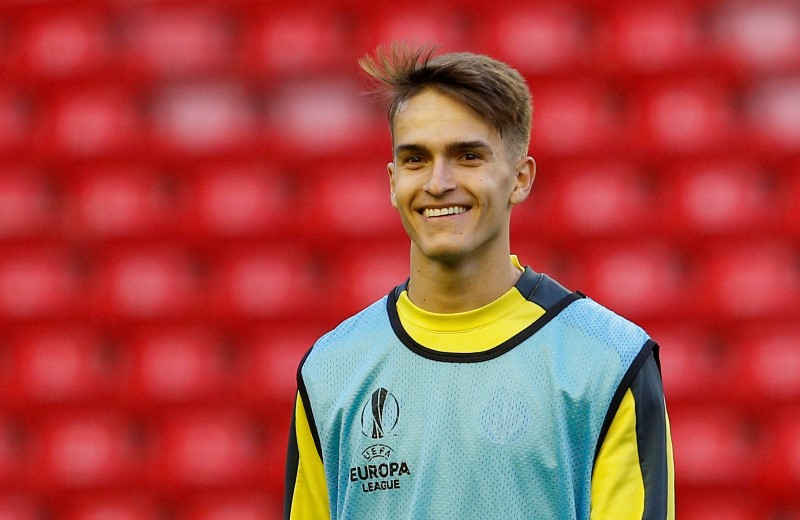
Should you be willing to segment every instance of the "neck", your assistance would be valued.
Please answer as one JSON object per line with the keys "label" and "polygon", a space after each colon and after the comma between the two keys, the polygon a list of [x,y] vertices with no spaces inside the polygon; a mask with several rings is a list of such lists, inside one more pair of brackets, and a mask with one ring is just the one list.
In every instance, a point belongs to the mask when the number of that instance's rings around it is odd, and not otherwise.
{"label": "neck", "polygon": [[440,262],[425,257],[412,249],[411,260],[411,275],[408,290],[408,296],[412,303],[426,311],[438,313],[453,313],[473,310],[488,304],[500,297],[515,285],[522,272],[511,262],[509,251],[487,261],[480,261],[474,258],[452,262]]}

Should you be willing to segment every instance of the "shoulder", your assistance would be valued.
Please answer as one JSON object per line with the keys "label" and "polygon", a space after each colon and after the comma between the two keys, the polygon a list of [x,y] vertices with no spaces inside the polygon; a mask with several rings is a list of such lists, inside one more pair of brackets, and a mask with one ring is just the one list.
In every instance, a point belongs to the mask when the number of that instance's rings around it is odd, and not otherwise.
{"label": "shoulder", "polygon": [[368,346],[373,338],[386,335],[387,327],[390,327],[386,309],[387,297],[383,297],[358,313],[346,319],[333,329],[319,338],[306,355],[301,363],[300,370],[307,366],[327,363],[337,359],[347,359],[356,354],[358,349]]}
{"label": "shoulder", "polygon": [[588,297],[584,297],[575,301],[564,310],[561,314],[562,321],[570,328],[588,337],[611,343],[631,343],[641,345],[650,338],[645,330],[640,326]]}
{"label": "shoulder", "polygon": [[559,315],[562,325],[572,328],[589,336],[608,333],[613,337],[623,337],[631,335],[640,336],[647,334],[639,326],[592,299],[579,291],[573,292],[554,279],[545,274],[537,274],[527,267],[526,274],[520,281],[527,279],[527,287],[521,283],[517,286],[526,298],[546,310]]}
{"label": "shoulder", "polygon": [[614,373],[623,373],[640,362],[640,357],[652,348],[652,341],[646,331],[636,324],[587,297],[581,297],[564,308],[543,331],[549,336],[551,341],[564,345],[565,349],[574,357],[580,357],[587,363],[597,364]]}

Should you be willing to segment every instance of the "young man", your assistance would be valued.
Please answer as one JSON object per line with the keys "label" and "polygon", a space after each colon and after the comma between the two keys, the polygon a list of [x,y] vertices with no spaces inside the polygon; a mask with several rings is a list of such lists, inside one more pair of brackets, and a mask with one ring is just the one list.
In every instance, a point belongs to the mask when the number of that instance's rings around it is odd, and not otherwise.
{"label": "young man", "polygon": [[523,78],[507,65],[478,54],[449,54],[433,57],[432,52],[395,46],[362,59],[361,65],[388,98],[394,158],[388,166],[391,199],[411,240],[410,279],[320,339],[301,362],[287,468],[285,519],[424,519],[674,519],[672,455],[656,345],[642,329],[583,296],[520,264],[509,249],[509,225],[512,208],[529,197],[536,165],[527,154],[531,127],[531,96]]}

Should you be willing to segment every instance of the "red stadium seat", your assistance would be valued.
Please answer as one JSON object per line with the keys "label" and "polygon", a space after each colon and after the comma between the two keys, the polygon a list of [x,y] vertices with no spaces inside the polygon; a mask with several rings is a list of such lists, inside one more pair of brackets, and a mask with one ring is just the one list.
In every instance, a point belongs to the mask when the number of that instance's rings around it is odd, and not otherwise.
{"label": "red stadium seat", "polygon": [[257,426],[238,413],[227,410],[191,411],[187,410],[173,415],[159,425],[158,455],[151,478],[164,489],[171,490],[189,489],[199,487],[229,487],[252,480],[262,470],[264,445]]}
{"label": "red stadium seat", "polygon": [[269,518],[280,518],[283,512],[280,503],[263,493],[241,493],[214,494],[195,498],[184,505],[176,516],[176,520],[263,520]]}
{"label": "red stadium seat", "polygon": [[692,311],[693,302],[688,298],[691,279],[686,269],[685,261],[680,254],[665,244],[653,243],[627,246],[599,247],[586,253],[584,260],[586,275],[586,286],[580,289],[592,298],[603,304],[628,317],[637,319],[648,316],[662,318],[671,317],[676,318],[689,315]]}
{"label": "red stadium seat", "polygon": [[13,372],[10,376],[15,398],[28,405],[45,404],[69,404],[79,402],[106,400],[116,395],[117,370],[97,332],[83,327],[70,327],[43,326],[21,330],[12,336]]}
{"label": "red stadium seat", "polygon": [[43,509],[37,504],[35,500],[26,496],[5,492],[0,495],[0,520],[36,520],[42,518],[43,513]]}
{"label": "red stadium seat", "polygon": [[559,236],[564,227],[560,219],[556,217],[559,198],[561,191],[561,183],[562,175],[560,170],[554,169],[546,172],[539,166],[538,173],[535,179],[532,190],[527,200],[513,208],[511,222],[512,246],[515,238],[520,237],[520,243],[533,237],[537,237],[538,241]]}
{"label": "red stadium seat", "polygon": [[288,246],[275,244],[265,248],[230,249],[213,260],[212,271],[211,313],[220,318],[237,320],[244,319],[306,316],[308,305],[318,301],[320,291],[319,280],[312,259],[304,252]]}
{"label": "red stadium seat", "polygon": [[707,64],[709,59],[699,13],[689,5],[683,4],[643,5],[627,3],[614,10],[605,29],[603,50],[607,61],[614,66],[630,72],[647,74],[668,71],[684,71],[701,64]]}
{"label": "red stadium seat", "polygon": [[282,503],[285,480],[285,463],[288,450],[288,433],[291,423],[291,410],[286,410],[290,413],[284,413],[281,408],[276,408],[272,418],[272,423],[266,435],[266,459],[260,463],[264,467],[263,478],[266,483],[266,488],[274,499]]}
{"label": "red stadium seat", "polygon": [[796,296],[800,286],[800,276],[797,252],[784,243],[771,241],[754,240],[750,242],[735,242],[705,253],[698,263],[700,271],[699,278],[703,279],[702,293],[706,295],[705,302],[698,310],[709,315],[727,319],[756,318],[770,317],[775,318],[796,316]]}
{"label": "red stadium seat", "polygon": [[295,207],[291,204],[288,182],[273,166],[257,163],[206,164],[194,172],[190,181],[192,196],[191,224],[197,234],[204,237],[235,238],[251,237],[260,238],[266,234],[277,237],[281,230],[291,226],[297,217]]}
{"label": "red stadium seat", "polygon": [[591,54],[586,50],[591,48],[587,25],[583,15],[574,5],[550,4],[541,3],[529,4],[510,7],[506,4],[492,6],[487,4],[481,10],[479,23],[476,24],[476,39],[481,43],[481,50],[494,57],[507,62],[527,76],[569,72],[580,70],[591,61]]}
{"label": "red stadium seat", "polygon": [[255,74],[274,80],[274,75],[284,76],[337,72],[350,68],[354,74],[355,61],[359,56],[351,56],[353,47],[346,21],[341,19],[340,12],[322,4],[307,4],[301,7],[296,5],[288,5],[278,10],[271,6],[265,11],[254,15],[248,14],[249,22],[245,35],[244,52],[247,70]]}
{"label": "red stadium seat", "polygon": [[800,212],[800,159],[793,166],[787,167],[787,176],[786,174],[787,187],[786,191],[787,197],[787,203],[784,209],[781,213],[782,227],[790,234],[786,236],[800,237],[800,221],[797,217]]}
{"label": "red stadium seat", "polygon": [[197,265],[194,260],[186,251],[164,245],[149,247],[112,249],[95,258],[97,265],[93,278],[92,297],[93,313],[101,317],[115,318],[148,319],[186,315],[203,306],[203,297]]}
{"label": "red stadium seat", "polygon": [[591,154],[599,151],[612,152],[621,144],[621,119],[612,99],[603,86],[593,83],[567,81],[554,85],[541,84],[534,89],[535,116],[532,132],[531,146],[535,156],[539,149],[542,153],[555,154]]}
{"label": "red stadium seat", "polygon": [[[288,81],[271,93],[266,118],[267,129],[263,142],[268,147],[284,153],[300,151],[305,155],[316,156],[354,147],[361,151],[374,146],[377,141],[383,143],[382,137],[388,134],[385,119],[381,118],[378,109],[364,102],[364,87],[353,82],[336,77],[332,79],[320,78],[310,80]],[[386,146],[387,156],[391,149]]]}
{"label": "red stadium seat", "polygon": [[682,154],[729,150],[737,140],[737,131],[727,88],[712,81],[686,81],[659,81],[655,83],[643,82],[633,94],[633,122],[630,128],[632,144],[643,152],[657,153],[661,152]]}
{"label": "red stadium seat", "polygon": [[286,417],[291,417],[291,409],[297,389],[297,372],[301,359],[323,333],[328,332],[322,327],[304,323],[293,327],[280,327],[255,328],[241,337],[243,358],[242,363],[244,371],[242,378],[244,396],[253,403],[266,403],[271,406],[280,406],[286,408]]}
{"label": "red stadium seat", "polygon": [[744,487],[753,484],[758,472],[763,450],[756,426],[734,410],[716,404],[703,407],[678,407],[673,404],[669,410],[671,431],[673,443],[676,475],[680,475],[683,485],[701,486],[722,485]]}
{"label": "red stadium seat", "polygon": [[110,411],[98,410],[94,411],[58,412],[44,418],[38,430],[40,448],[35,465],[38,482],[51,488],[55,486],[62,488],[89,489],[134,483],[142,476],[145,466],[145,452],[135,436],[133,427],[126,419]]}
{"label": "red stadium seat", "polygon": [[157,90],[153,95],[150,127],[152,146],[156,149],[163,149],[171,153],[181,152],[196,153],[218,152],[246,147],[252,140],[255,127],[255,108],[245,89],[235,82],[205,83],[198,83],[168,86]]}
{"label": "red stadium seat", "polygon": [[74,78],[96,74],[109,66],[114,58],[113,47],[109,20],[102,13],[76,9],[46,10],[34,11],[28,16],[22,17],[13,34],[12,61],[21,74],[39,76],[46,78]]}
{"label": "red stadium seat", "polygon": [[712,160],[679,164],[672,164],[668,167],[669,182],[664,182],[666,189],[665,200],[671,211],[667,221],[673,233],[684,235],[689,231],[705,236],[733,233],[760,236],[778,227],[780,205],[777,200],[778,196],[771,180],[761,169],[759,165],[743,160]]}
{"label": "red stadium seat", "polygon": [[88,87],[74,90],[60,89],[47,100],[44,118],[45,123],[41,143],[45,152],[53,151],[81,157],[86,156],[106,155],[131,151],[138,147],[141,136],[140,115],[134,101],[129,93],[115,87],[106,88]]}
{"label": "red stadium seat", "polygon": [[46,247],[20,247],[0,250],[0,316],[9,319],[42,318],[52,319],[58,316],[69,316],[80,312],[85,306],[82,291],[82,281],[73,259],[69,254],[56,248]]}
{"label": "red stadium seat", "polygon": [[790,77],[763,81],[753,87],[745,103],[748,120],[748,137],[754,142],[761,145],[766,153],[797,153],[800,149],[800,81],[795,77]]}
{"label": "red stadium seat", "polygon": [[768,1],[755,3],[746,2],[721,4],[712,17],[711,24],[715,39],[715,45],[721,55],[731,64],[742,65],[759,72],[770,70],[787,70],[800,65],[800,7],[794,2]]}
{"label": "red stadium seat", "polygon": [[[27,484],[31,476],[30,466],[28,458],[30,454],[30,446],[26,445],[26,437],[21,425],[16,421],[0,414],[0,487],[5,488],[13,483],[20,484]],[[0,494],[0,520],[4,518],[3,513],[4,497]]]}
{"label": "red stadium seat", "polygon": [[147,166],[117,162],[83,168],[73,173],[73,178],[67,183],[70,223],[82,235],[98,239],[107,238],[158,237],[178,228],[183,221],[182,206],[174,185],[166,178]]}
{"label": "red stadium seat", "polygon": [[649,184],[646,177],[633,164],[607,161],[574,163],[562,163],[543,175],[554,178],[547,181],[554,184],[552,214],[542,214],[536,203],[532,203],[532,209],[539,217],[532,216],[530,223],[533,232],[542,227],[556,227],[548,233],[561,232],[573,237],[607,235],[622,235],[628,233],[652,232],[658,219],[653,187]]}
{"label": "red stadium seat", "polygon": [[578,253],[571,248],[563,248],[550,244],[547,238],[543,239],[533,231],[523,234],[516,234],[512,227],[512,237],[511,250],[512,254],[517,255],[518,259],[522,266],[530,266],[534,271],[547,274],[571,290],[583,290],[586,286],[585,267],[578,257],[582,252]]}
{"label": "red stadium seat", "polygon": [[306,208],[308,212],[303,218],[309,225],[302,231],[311,235],[331,236],[332,234],[357,237],[385,237],[390,234],[402,239],[400,217],[390,202],[390,184],[386,166],[389,159],[383,160],[377,158],[372,161],[349,161],[344,163],[328,161],[321,161],[318,166],[336,174],[322,176],[311,184],[308,196],[303,196],[302,200],[308,203]]}
{"label": "red stadium seat", "polygon": [[29,100],[18,92],[6,87],[0,87],[0,156],[16,152],[20,152],[22,148],[29,146],[34,128],[34,119]]}
{"label": "red stadium seat", "polygon": [[733,491],[723,492],[718,491],[687,494],[676,492],[676,518],[683,520],[763,520],[770,517],[765,515],[765,510],[761,500],[757,496],[757,490],[752,488]]}
{"label": "red stadium seat", "polygon": [[163,515],[162,509],[156,504],[154,499],[144,494],[138,494],[134,492],[108,492],[101,491],[89,494],[70,495],[69,499],[61,501],[58,506],[58,517],[67,520],[150,520]]}
{"label": "red stadium seat", "polygon": [[359,12],[359,17],[362,22],[358,26],[356,47],[368,52],[387,42],[402,41],[412,45],[443,44],[443,50],[452,51],[464,49],[469,45],[469,41],[465,17],[454,6],[430,2],[419,2],[415,4],[400,6],[376,2],[371,3]]}
{"label": "red stadium seat", "polygon": [[155,406],[176,402],[213,401],[229,395],[235,382],[234,361],[216,333],[206,328],[189,326],[138,330],[129,336],[126,342],[126,350],[131,357],[131,378],[125,385],[128,398],[138,403],[149,403]]}
{"label": "red stadium seat", "polygon": [[790,322],[788,327],[762,325],[747,333],[740,331],[736,334],[739,354],[738,370],[734,377],[738,381],[737,390],[742,393],[743,397],[758,401],[800,403],[800,327]]}
{"label": "red stadium seat", "polygon": [[772,422],[772,444],[770,452],[763,460],[762,473],[763,482],[768,491],[777,496],[789,498],[794,506],[800,508],[800,503],[797,496],[797,490],[800,485],[800,444],[798,440],[800,433],[800,420],[790,407],[787,412]]}
{"label": "red stadium seat", "polygon": [[168,76],[185,76],[222,70],[234,61],[234,33],[230,27],[230,22],[225,11],[199,7],[188,4],[184,6],[147,6],[124,17],[122,31],[124,45],[123,60],[134,71],[145,75]]}
{"label": "red stadium seat", "polygon": [[407,239],[400,239],[387,242],[373,242],[370,246],[369,252],[365,254],[363,244],[355,243],[347,247],[340,247],[335,253],[336,258],[332,293],[337,295],[336,315],[341,319],[357,312],[368,305],[385,296],[396,286],[404,282],[409,276],[409,243]]}
{"label": "red stadium seat", "polygon": [[61,223],[52,181],[34,168],[22,165],[17,167],[0,167],[0,238],[23,238],[49,236],[55,233]]}
{"label": "red stadium seat", "polygon": [[674,403],[678,405],[685,403],[714,403],[731,398],[734,393],[730,387],[730,381],[735,378],[739,352],[703,328],[686,324],[676,327],[675,322],[667,321],[645,327],[651,336],[660,346],[660,355],[664,388],[668,406]]}

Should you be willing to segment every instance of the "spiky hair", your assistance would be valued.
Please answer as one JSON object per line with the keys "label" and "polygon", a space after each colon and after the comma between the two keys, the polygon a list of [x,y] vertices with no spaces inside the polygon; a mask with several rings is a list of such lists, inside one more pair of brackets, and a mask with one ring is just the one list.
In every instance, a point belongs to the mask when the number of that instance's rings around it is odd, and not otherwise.
{"label": "spiky hair", "polygon": [[450,96],[468,105],[496,129],[502,138],[508,141],[510,150],[521,156],[527,155],[532,121],[532,97],[526,82],[520,73],[508,65],[485,55],[470,53],[451,53],[436,55],[438,46],[429,45],[415,48],[403,43],[395,43],[388,46],[380,45],[372,55],[366,55],[359,60],[359,65],[374,82],[372,92],[385,104],[391,129],[402,103],[426,89],[431,89]]}

